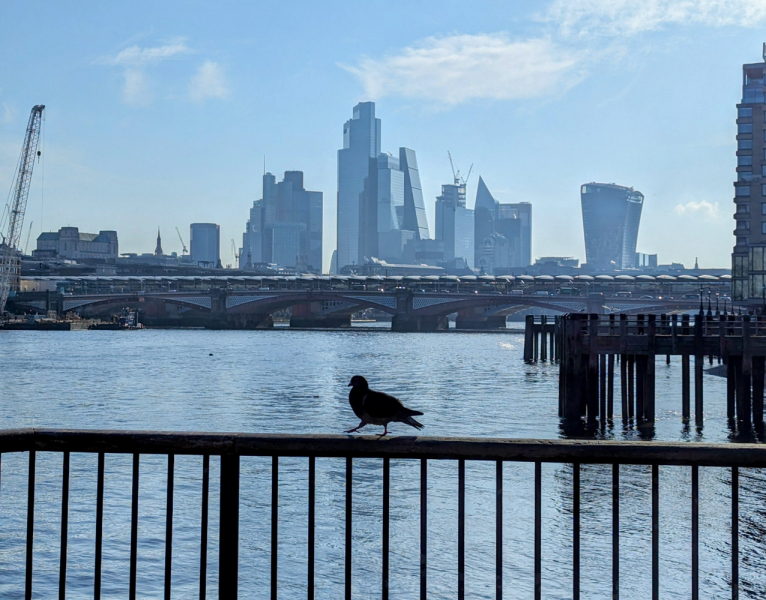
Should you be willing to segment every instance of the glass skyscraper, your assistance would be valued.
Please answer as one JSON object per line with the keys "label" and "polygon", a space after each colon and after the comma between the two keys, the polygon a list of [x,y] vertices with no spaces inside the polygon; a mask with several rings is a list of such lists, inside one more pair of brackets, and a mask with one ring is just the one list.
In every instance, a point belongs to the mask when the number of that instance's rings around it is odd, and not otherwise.
{"label": "glass skyscraper", "polygon": [[766,98],[764,92],[766,88],[766,44],[764,44],[763,62],[743,65],[742,98],[737,107],[737,156],[736,179],[734,183],[735,223],[735,243],[732,254],[732,296],[734,300],[762,299],[766,293]]}
{"label": "glass skyscraper", "polygon": [[457,179],[455,184],[442,185],[442,193],[436,200],[435,212],[436,224],[435,239],[443,242],[443,262],[450,267],[454,267],[456,261],[465,260],[465,266],[471,268],[474,264],[474,211],[466,207],[466,185]]}
{"label": "glass skyscraper", "polygon": [[[531,248],[532,230],[532,205],[526,202],[516,203],[500,203],[494,199],[482,178],[479,177],[474,213],[474,266],[488,272],[500,269],[529,266],[532,262]],[[497,249],[502,248],[502,253]]]}
{"label": "glass skyscraper", "polygon": [[632,188],[611,184],[589,183],[581,186],[581,201],[586,254],[586,261],[589,267],[598,270],[606,270],[634,268],[636,260],[636,247],[644,196],[638,191]]}
{"label": "glass skyscraper", "polygon": [[380,153],[381,125],[380,119],[375,118],[375,104],[371,102],[363,102],[354,106],[352,119],[345,123],[343,129],[343,148],[338,151],[337,231],[337,262],[339,267],[352,264],[362,264],[363,257],[361,240],[365,233],[360,227],[360,212],[366,179],[370,172],[370,159],[376,159]]}

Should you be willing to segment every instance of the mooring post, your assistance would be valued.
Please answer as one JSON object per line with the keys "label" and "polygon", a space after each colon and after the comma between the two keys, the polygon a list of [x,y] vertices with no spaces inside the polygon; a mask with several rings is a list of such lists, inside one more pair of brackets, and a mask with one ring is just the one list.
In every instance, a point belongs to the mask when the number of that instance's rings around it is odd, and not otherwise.
{"label": "mooring post", "polygon": [[647,357],[644,355],[636,355],[636,392],[635,396],[636,400],[635,407],[636,405],[635,413],[636,423],[642,423],[645,419],[645,411],[646,373]]}
{"label": "mooring post", "polygon": [[704,315],[701,310],[695,317],[694,326],[695,376],[695,424],[698,428],[703,426],[703,377],[704,355],[703,324]]}
{"label": "mooring post", "polygon": [[764,384],[766,357],[762,356],[754,356],[752,359],[753,363],[752,376],[753,408],[753,423],[758,427],[763,427],[764,401]]}
{"label": "mooring post", "polygon": [[621,413],[623,425],[627,425],[628,417],[628,396],[627,389],[628,391],[627,359],[627,355],[623,354],[620,360],[621,390]]}
{"label": "mooring post", "polygon": [[588,352],[587,398],[587,418],[589,423],[594,423],[598,417],[599,405],[598,355],[598,325],[599,315],[594,313],[589,315],[588,324],[589,345]]}
{"label": "mooring post", "polygon": [[736,364],[739,357],[729,356],[727,358],[727,419],[730,421],[734,421],[736,414],[736,408],[737,373]]}
{"label": "mooring post", "polygon": [[540,360],[547,363],[547,334],[546,330],[547,320],[547,316],[542,314],[541,318],[540,333]]}
{"label": "mooring post", "polygon": [[631,354],[632,355],[628,355],[628,419],[635,419],[635,383],[634,374],[635,370],[636,356]]}
{"label": "mooring post", "polygon": [[533,362],[537,363],[539,360],[539,340],[538,325],[533,323],[533,345],[532,343],[533,351]]}
{"label": "mooring post", "polygon": [[599,376],[600,380],[599,393],[600,400],[599,411],[599,416],[601,428],[604,429],[606,425],[607,413],[607,400],[606,395],[607,375],[606,362],[607,356],[604,354],[599,354]]}
{"label": "mooring post", "polygon": [[[666,314],[661,314],[660,332],[662,335],[666,335],[669,333],[668,328],[668,318]],[[666,364],[669,365],[671,361],[670,357],[670,353],[666,353]]]}
{"label": "mooring post", "polygon": [[528,363],[532,362],[532,349],[533,344],[532,340],[534,324],[534,315],[526,315],[525,320],[525,332],[524,355],[524,361]]}
{"label": "mooring post", "polygon": [[648,354],[646,358],[645,378],[644,391],[645,395],[644,404],[644,412],[645,418],[653,427],[655,419],[655,388],[656,326],[656,314],[648,314],[647,343]]}
{"label": "mooring post", "polygon": [[673,354],[678,354],[677,345],[678,316],[678,315],[674,313],[671,317],[671,349]]}
{"label": "mooring post", "polygon": [[686,353],[682,355],[682,418],[684,423],[688,423],[690,416],[690,355]]}
{"label": "mooring post", "polygon": [[608,356],[608,363],[607,386],[608,386],[607,393],[607,417],[610,421],[613,419],[614,403],[614,378],[615,356],[612,352]]}
{"label": "mooring post", "polygon": [[[751,425],[751,416],[752,412],[751,397],[752,361],[750,331],[751,319],[749,314],[742,317],[742,346],[743,350],[742,361],[742,376],[737,395],[738,402],[737,411],[738,422],[741,424],[742,429],[749,429]],[[738,384],[740,383],[738,376]]]}

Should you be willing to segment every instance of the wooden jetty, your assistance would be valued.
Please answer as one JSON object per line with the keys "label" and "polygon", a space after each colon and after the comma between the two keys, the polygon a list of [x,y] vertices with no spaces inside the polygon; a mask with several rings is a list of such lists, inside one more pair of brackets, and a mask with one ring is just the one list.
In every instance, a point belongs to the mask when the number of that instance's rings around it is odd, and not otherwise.
{"label": "wooden jetty", "polygon": [[599,424],[603,428],[614,416],[614,385],[616,365],[619,364],[621,414],[624,424],[633,421],[638,425],[653,426],[655,418],[655,365],[658,357],[682,356],[681,396],[683,421],[691,420],[691,371],[693,363],[694,421],[697,427],[703,426],[703,366],[706,358],[712,366],[714,360],[726,364],[728,420],[737,422],[741,431],[749,430],[752,424],[763,427],[766,350],[766,317],[734,314],[712,315],[701,312],[696,315],[629,315],[567,314],[556,318],[552,324],[544,317],[538,320],[528,317],[526,325],[524,359],[531,362],[547,359],[547,340],[552,340],[551,359],[559,362],[559,416],[569,421],[585,420],[590,424]]}

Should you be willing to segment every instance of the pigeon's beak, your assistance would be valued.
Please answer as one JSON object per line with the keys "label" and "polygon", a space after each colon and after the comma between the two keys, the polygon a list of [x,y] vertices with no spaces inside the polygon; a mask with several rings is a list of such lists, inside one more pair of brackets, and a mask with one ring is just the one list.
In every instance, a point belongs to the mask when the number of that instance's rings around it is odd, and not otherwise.
{"label": "pigeon's beak", "polygon": [[350,382],[347,387],[351,387],[353,384]]}

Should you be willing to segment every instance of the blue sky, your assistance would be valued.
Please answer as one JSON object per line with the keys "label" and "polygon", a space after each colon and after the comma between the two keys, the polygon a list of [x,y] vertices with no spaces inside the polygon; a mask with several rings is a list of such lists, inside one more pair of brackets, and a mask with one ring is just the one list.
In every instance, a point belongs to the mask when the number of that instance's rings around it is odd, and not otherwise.
{"label": "blue sky", "polygon": [[342,143],[342,126],[357,101],[376,100],[386,152],[405,146],[416,149],[432,233],[434,199],[451,176],[447,150],[464,173],[472,163],[468,205],[473,202],[479,174],[500,202],[533,202],[533,255],[572,255],[585,259],[578,185],[594,180],[632,186],[646,194],[638,250],[658,254],[661,261],[722,268],[731,264],[736,105],[741,91],[741,63],[761,61],[766,2],[737,0],[554,0],[550,2],[223,2],[185,1],[112,3],[8,2],[0,4],[0,189],[9,189],[31,106],[46,103],[45,160],[36,169],[22,241],[31,220],[33,234],[71,224],[84,230],[117,229],[122,252],[153,252],[157,226],[162,227],[165,252],[182,250],[173,228],[179,226],[188,244],[188,223],[212,221],[222,225],[222,262],[231,263],[231,238],[239,244],[252,200],[259,199],[264,154],[268,171],[303,170],[307,188],[325,193],[325,265],[335,245],[336,152]]}

